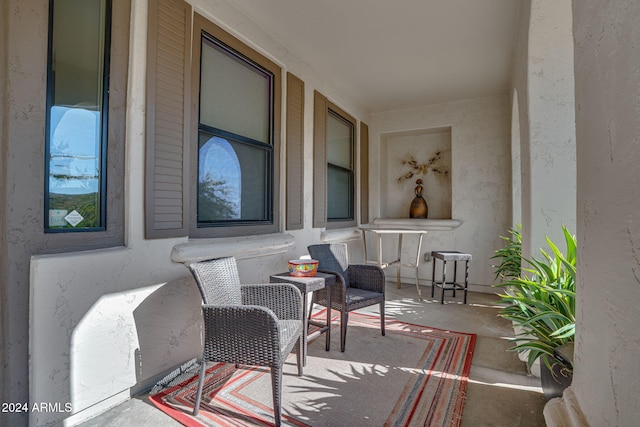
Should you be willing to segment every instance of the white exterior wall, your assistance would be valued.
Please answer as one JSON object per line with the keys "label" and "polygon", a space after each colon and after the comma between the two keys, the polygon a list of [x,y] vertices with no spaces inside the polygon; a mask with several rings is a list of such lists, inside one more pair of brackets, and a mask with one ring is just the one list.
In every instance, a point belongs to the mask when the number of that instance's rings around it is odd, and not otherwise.
{"label": "white exterior wall", "polygon": [[[494,282],[494,272],[490,258],[495,250],[504,245],[499,235],[506,235],[509,226],[511,173],[510,168],[510,104],[507,96],[496,96],[373,114],[370,129],[370,208],[371,218],[380,218],[382,212],[386,212],[385,204],[389,201],[380,198],[382,182],[386,177],[378,174],[381,169],[391,176],[398,176],[407,171],[393,159],[386,158],[381,150],[381,139],[384,134],[451,127],[451,177],[452,219],[461,221],[461,225],[451,230],[437,230],[429,227],[423,243],[422,253],[438,250],[455,250],[471,253],[473,257],[470,268],[470,283],[474,285],[474,290],[494,292],[489,286]],[[423,281],[431,278],[431,263],[420,259],[420,277]],[[404,269],[405,281],[412,283],[415,279],[411,269]],[[415,245],[407,244],[403,255],[415,254]],[[408,207],[414,195],[408,193],[406,202],[408,219]],[[395,273],[391,268],[388,277]],[[433,225],[438,226],[435,218]]]}
{"label": "white exterior wall", "polygon": [[540,257],[539,248],[547,248],[545,236],[549,236],[554,242],[562,247],[564,240],[561,229],[562,223],[574,234],[576,226],[576,156],[574,98],[572,21],[570,0],[532,0],[529,21],[526,80],[527,84],[528,137],[527,144],[522,146],[522,197],[526,206],[523,210],[523,256]]}
{"label": "white exterior wall", "polygon": [[573,62],[573,43],[571,25],[571,2],[567,0],[525,0],[520,9],[517,38],[514,53],[512,80],[512,132],[519,132],[512,136],[513,171],[520,175],[513,178],[513,224],[520,222],[523,226],[523,256],[528,257],[541,257],[539,249],[547,247],[545,235],[562,247],[564,240],[560,225],[565,224],[572,233],[576,233],[576,164]]}
{"label": "white exterior wall", "polygon": [[528,191],[527,186],[530,180],[530,169],[527,162],[529,149],[529,108],[528,101],[529,93],[527,73],[528,71],[529,27],[531,0],[524,0],[519,10],[516,41],[514,48],[511,82],[512,87],[511,94],[512,99],[511,120],[512,191],[512,212],[511,225],[530,223],[530,203],[527,197]]}
{"label": "white exterior wall", "polygon": [[[268,282],[270,274],[287,270],[287,260],[306,254],[307,245],[324,240],[355,240],[359,235],[352,230],[329,232],[311,228],[312,196],[312,157],[305,157],[305,226],[303,230],[256,238],[198,240],[192,244],[186,239],[144,240],[144,187],[146,39],[147,0],[132,0],[132,7],[127,128],[126,211],[126,247],[83,252],[34,256],[31,261],[30,288],[30,402],[72,403],[73,413],[30,413],[31,425],[45,425],[67,416],[71,424],[92,416],[149,386],[162,374],[201,352],[200,335],[200,295],[186,267],[178,262],[233,254],[239,258],[240,279],[245,283]],[[330,76],[319,76],[310,65],[302,62],[228,3],[222,0],[192,0],[194,9],[282,66],[284,72],[290,71],[305,81],[305,151],[311,154],[313,138],[313,91],[318,90],[359,120],[369,121],[362,109],[348,97],[348,91],[331,85]],[[285,179],[281,179],[281,203],[284,208]],[[359,244],[353,244],[354,257],[361,258]],[[46,38],[46,28],[33,32]],[[285,176],[285,162],[281,161],[281,177]]]}
{"label": "white exterior wall", "polygon": [[640,57],[640,3],[634,0],[607,2],[595,0],[573,1],[575,48],[577,155],[578,167],[578,287],[575,373],[571,388],[590,426],[636,426],[640,417],[638,398],[640,394],[640,364],[637,357],[640,352],[640,255],[640,167],[640,69],[637,62]]}

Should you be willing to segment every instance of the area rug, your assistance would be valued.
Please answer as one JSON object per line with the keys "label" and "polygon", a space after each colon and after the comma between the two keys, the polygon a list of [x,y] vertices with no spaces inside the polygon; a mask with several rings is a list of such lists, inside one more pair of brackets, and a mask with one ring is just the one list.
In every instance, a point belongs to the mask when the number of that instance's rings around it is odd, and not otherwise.
{"label": "area rug", "polygon": [[[333,322],[331,351],[324,351],[324,335],[309,343],[307,364],[302,377],[297,377],[296,356],[291,354],[285,365],[283,380],[283,396],[282,421],[285,426],[460,426],[468,379],[476,336],[472,334],[443,330],[386,319],[386,337],[380,334],[379,317],[356,313],[350,313],[345,353],[340,353],[338,321]],[[149,399],[161,410],[186,426],[273,426],[273,415],[270,372],[267,368],[245,367],[219,363],[209,365],[199,414],[195,417],[191,415],[197,389],[199,367],[194,362],[159,384]]]}

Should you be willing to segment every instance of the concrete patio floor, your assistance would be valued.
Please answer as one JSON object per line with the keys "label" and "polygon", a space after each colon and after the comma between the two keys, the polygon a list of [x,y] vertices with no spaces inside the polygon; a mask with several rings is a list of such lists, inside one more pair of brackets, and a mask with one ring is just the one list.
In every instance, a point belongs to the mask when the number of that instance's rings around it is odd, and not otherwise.
{"label": "concrete patio floor", "polygon": [[[472,364],[462,420],[462,427],[486,427],[491,426],[530,427],[545,426],[543,411],[545,403],[539,379],[528,374],[525,364],[519,360],[516,354],[506,350],[511,346],[507,338],[514,337],[510,323],[497,316],[498,310],[494,304],[499,300],[492,294],[469,292],[467,305],[463,305],[460,291],[454,300],[449,291],[445,297],[445,304],[441,305],[438,298],[431,300],[429,287],[421,287],[425,301],[418,301],[415,285],[403,284],[401,289],[397,289],[395,282],[387,281],[387,318],[445,329],[478,334]],[[157,409],[143,395],[135,397],[80,425],[84,427],[103,426],[116,427],[143,426],[180,426],[180,424]],[[339,349],[339,334],[332,334],[332,349]],[[360,311],[378,314],[377,305]],[[344,425],[348,425],[350,420],[344,420]],[[440,290],[436,288],[436,298]]]}

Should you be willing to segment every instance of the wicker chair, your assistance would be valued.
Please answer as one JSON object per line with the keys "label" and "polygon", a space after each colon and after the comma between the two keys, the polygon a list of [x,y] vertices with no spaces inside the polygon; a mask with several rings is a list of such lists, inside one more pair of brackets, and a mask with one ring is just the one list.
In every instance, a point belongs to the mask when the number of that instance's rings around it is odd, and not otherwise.
{"label": "wicker chair", "polygon": [[299,290],[292,284],[240,285],[235,257],[228,257],[193,263],[189,267],[198,285],[203,299],[204,339],[204,348],[198,388],[193,414],[197,415],[199,409],[207,361],[271,367],[272,387],[275,423],[278,427],[281,423],[281,405],[283,364],[294,348],[297,355],[298,375],[302,375],[303,368],[301,354],[303,334],[302,309],[302,297]]}
{"label": "wicker chair", "polygon": [[[332,244],[321,244],[308,246],[308,251],[312,258],[319,261],[318,271],[336,275],[336,284],[332,288],[331,301],[332,308],[341,312],[340,322],[341,330],[341,351],[345,352],[346,335],[349,312],[371,305],[380,304],[381,334],[385,336],[385,275],[381,268],[371,265],[348,265],[347,245],[343,243],[334,243]],[[327,307],[326,289],[313,292],[311,308],[313,308],[313,304],[317,304]]]}

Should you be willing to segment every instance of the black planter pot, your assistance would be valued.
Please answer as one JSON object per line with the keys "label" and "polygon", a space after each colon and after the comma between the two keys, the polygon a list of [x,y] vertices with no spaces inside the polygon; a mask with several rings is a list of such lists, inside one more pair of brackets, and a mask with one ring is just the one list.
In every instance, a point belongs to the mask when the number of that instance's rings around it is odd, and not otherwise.
{"label": "black planter pot", "polygon": [[572,367],[564,361],[557,358],[546,356],[542,356],[540,361],[541,381],[541,385],[546,401],[556,397],[561,397],[565,389],[572,384]]}

